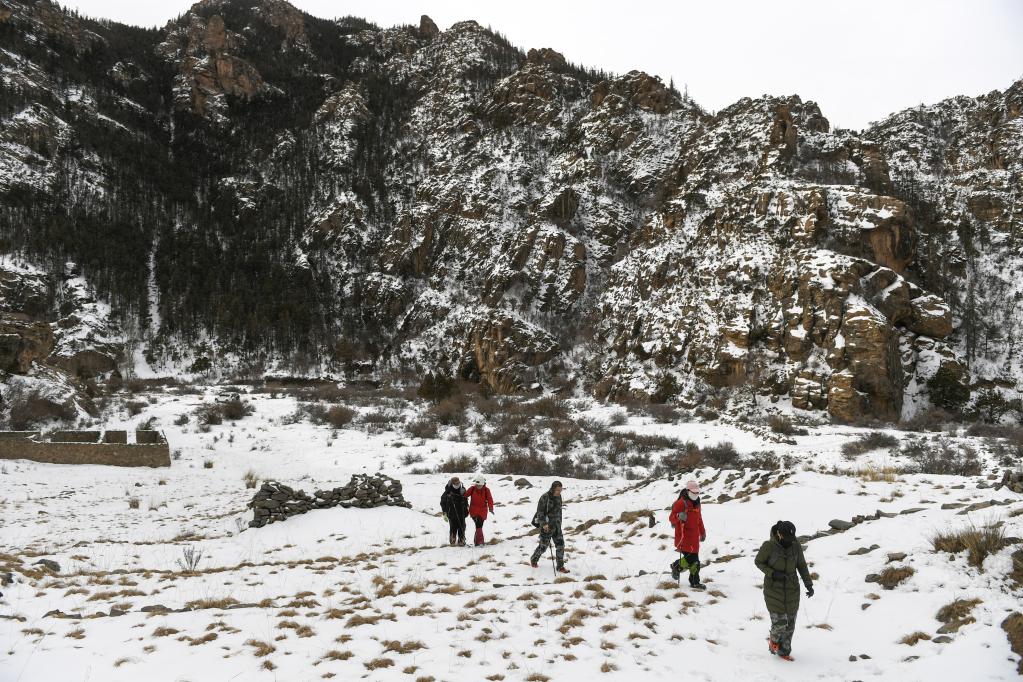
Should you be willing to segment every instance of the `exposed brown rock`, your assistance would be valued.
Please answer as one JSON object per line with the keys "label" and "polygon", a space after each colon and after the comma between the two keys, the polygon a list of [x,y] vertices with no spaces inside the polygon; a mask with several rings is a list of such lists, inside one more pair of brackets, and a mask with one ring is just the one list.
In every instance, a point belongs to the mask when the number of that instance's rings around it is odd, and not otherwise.
{"label": "exposed brown rock", "polygon": [[425,38],[431,38],[440,34],[440,30],[434,21],[428,16],[424,14],[420,17],[419,31],[420,35]]}
{"label": "exposed brown rock", "polygon": [[34,362],[41,362],[51,354],[54,344],[53,331],[47,323],[33,320],[25,315],[14,313],[0,315],[0,370],[20,374],[26,374]]}

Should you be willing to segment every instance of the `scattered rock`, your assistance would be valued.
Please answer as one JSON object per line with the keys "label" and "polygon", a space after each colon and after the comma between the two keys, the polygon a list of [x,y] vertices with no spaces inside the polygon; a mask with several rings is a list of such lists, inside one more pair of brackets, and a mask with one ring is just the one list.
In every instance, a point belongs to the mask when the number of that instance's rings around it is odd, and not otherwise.
{"label": "scattered rock", "polygon": [[167,607],[161,604],[155,604],[141,607],[141,612],[148,613],[163,613],[172,611]]}
{"label": "scattered rock", "polygon": [[848,553],[850,556],[857,555],[863,555],[875,550],[879,548],[879,545],[875,544],[869,547],[861,547]]}
{"label": "scattered rock", "polygon": [[872,573],[865,576],[865,582],[871,583],[875,583],[879,582],[880,578],[879,574]]}
{"label": "scattered rock", "polygon": [[907,554],[903,552],[896,552],[892,553],[887,553],[887,563],[897,562],[905,560],[907,556]]}
{"label": "scattered rock", "polygon": [[850,655],[848,660],[851,662],[856,662],[858,659],[856,655]]}
{"label": "scattered rock", "polygon": [[115,608],[112,608],[109,612],[109,617],[117,617],[122,616],[127,614],[127,611]]}
{"label": "scattered rock", "polygon": [[949,502],[947,503],[943,503],[940,508],[943,510],[957,509],[966,505],[964,503],[954,502]]}
{"label": "scattered rock", "polygon": [[401,482],[382,474],[369,475],[355,474],[346,485],[329,490],[317,490],[313,496],[280,483],[269,481],[263,483],[248,505],[253,511],[254,516],[248,527],[259,527],[316,509],[322,509],[340,506],[346,508],[372,508],[384,506],[395,506],[411,508],[411,504],[403,498]]}
{"label": "scattered rock", "polygon": [[48,559],[41,559],[33,563],[36,565],[41,565],[46,568],[56,573],[60,573],[60,565],[55,561]]}
{"label": "scattered rock", "polygon": [[925,508],[917,507],[915,508],[910,508],[903,510],[898,514],[905,515],[917,513],[925,510]]}
{"label": "scattered rock", "polygon": [[14,580],[13,574],[9,572],[0,573],[0,586],[5,586],[13,584]]}
{"label": "scattered rock", "polygon": [[941,644],[953,642],[952,638],[946,635],[942,635],[937,637],[936,637],[931,640],[932,642]]}
{"label": "scattered rock", "polygon": [[519,489],[532,488],[534,487],[526,478],[520,478],[514,481],[514,485]]}
{"label": "scattered rock", "polygon": [[829,522],[829,526],[833,529],[843,531],[851,529],[855,524],[849,521],[842,520],[838,519],[834,519]]}

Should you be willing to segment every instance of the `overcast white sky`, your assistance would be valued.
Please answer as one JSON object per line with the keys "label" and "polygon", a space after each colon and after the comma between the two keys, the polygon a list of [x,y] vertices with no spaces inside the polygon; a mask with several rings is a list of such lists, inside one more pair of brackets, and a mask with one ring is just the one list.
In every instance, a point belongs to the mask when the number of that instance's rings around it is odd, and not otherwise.
{"label": "overcast white sky", "polygon": [[[504,34],[519,47],[553,47],[574,62],[619,73],[637,68],[687,86],[694,100],[715,111],[745,96],[794,93],[817,102],[834,126],[860,128],[897,110],[959,94],[977,95],[1005,87],[1023,76],[1023,0],[745,0],[676,0],[664,3],[639,0],[505,0],[291,0],[294,5],[315,16],[357,15],[383,26],[418,22],[421,13],[429,14],[442,30],[459,20],[474,19]],[[90,15],[138,25],[160,25],[189,8],[191,0],[66,0],[61,3]]]}

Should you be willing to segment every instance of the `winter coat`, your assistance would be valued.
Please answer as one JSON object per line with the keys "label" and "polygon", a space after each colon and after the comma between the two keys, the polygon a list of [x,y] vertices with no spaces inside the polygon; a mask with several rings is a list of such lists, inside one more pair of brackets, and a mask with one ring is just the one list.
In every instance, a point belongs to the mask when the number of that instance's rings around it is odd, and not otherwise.
{"label": "winter coat", "polygon": [[[801,545],[796,540],[786,549],[772,533],[771,539],[763,543],[755,558],[755,564],[764,574],[763,594],[769,612],[795,614],[798,610],[801,590],[797,576],[797,570],[807,590],[813,586]],[[781,572],[779,576],[775,578],[775,572]]]}
{"label": "winter coat", "polygon": [[552,531],[560,529],[562,524],[562,497],[553,495],[549,490],[539,498],[537,509],[537,515],[539,516],[541,529],[543,525],[548,525]]}
{"label": "winter coat", "polygon": [[464,494],[465,498],[469,499],[468,511],[470,516],[475,517],[479,517],[485,520],[489,512],[494,512],[494,501],[491,492],[487,486],[479,487],[472,485]]}
{"label": "winter coat", "polygon": [[[669,520],[674,528],[675,536],[674,543],[676,551],[695,554],[699,552],[700,541],[706,534],[702,518],[701,505],[699,501],[693,502],[684,493],[672,506]],[[685,521],[681,521],[679,517],[680,513],[685,515]]]}
{"label": "winter coat", "polygon": [[441,509],[443,513],[447,515],[449,519],[465,519],[468,515],[468,504],[465,498],[465,490],[464,486],[453,487],[450,483],[446,485],[445,490],[441,498]]}

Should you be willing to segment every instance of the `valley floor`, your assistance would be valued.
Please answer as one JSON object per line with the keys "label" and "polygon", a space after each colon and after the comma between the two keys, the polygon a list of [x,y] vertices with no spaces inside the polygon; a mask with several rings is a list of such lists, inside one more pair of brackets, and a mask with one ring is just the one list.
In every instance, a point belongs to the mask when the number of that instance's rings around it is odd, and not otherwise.
{"label": "valley floor", "polygon": [[[254,415],[201,432],[194,424],[172,425],[176,416],[191,412],[203,396],[161,394],[137,416],[107,422],[110,429],[154,417],[178,454],[169,470],[47,465],[24,461],[0,462],[0,573],[11,571],[14,583],[0,588],[0,681],[9,682],[280,680],[618,680],[1016,680],[1018,660],[1000,624],[1019,606],[1019,588],[1011,583],[1013,545],[990,555],[978,570],[961,554],[935,553],[930,540],[936,532],[1000,522],[1007,537],[1023,536],[1023,496],[993,486],[998,465],[986,458],[982,477],[902,475],[890,482],[834,473],[841,444],[861,433],[857,429],[823,426],[783,444],[728,425],[627,423],[622,429],[670,432],[704,444],[729,439],[741,450],[770,449],[789,456],[790,467],[777,473],[700,469],[694,475],[705,487],[704,593],[677,586],[667,571],[673,554],[666,509],[675,499],[681,481],[565,480],[565,522],[569,576],[555,579],[549,559],[534,570],[526,561],[536,542],[528,520],[551,479],[526,476],[532,488],[517,488],[514,477],[488,476],[498,507],[486,526],[487,546],[449,548],[438,502],[447,474],[410,474],[409,453],[420,454],[426,467],[478,446],[441,440],[411,441],[397,433],[339,430],[286,419],[296,409],[293,398],[253,397]],[[872,517],[845,531],[816,537],[805,544],[817,595],[802,599],[791,664],[769,656],[765,640],[769,623],[753,558],[775,520],[788,519],[809,536],[859,515]],[[247,471],[311,492],[345,484],[351,474],[381,471],[400,479],[412,508],[319,510],[259,529],[246,528],[251,515],[243,476]],[[956,599],[980,599],[957,632],[939,635],[938,610]],[[888,567],[913,569],[893,590],[864,579]],[[197,571],[183,571],[180,564],[187,548],[202,552]],[[42,557],[59,563],[59,573],[32,563]],[[912,645],[899,642],[917,631],[924,636]]]}

